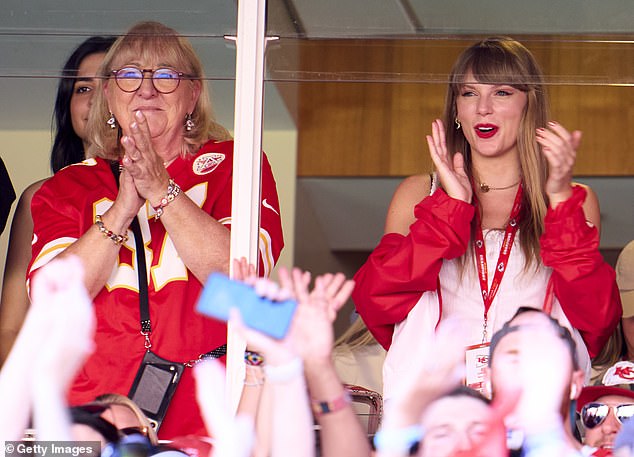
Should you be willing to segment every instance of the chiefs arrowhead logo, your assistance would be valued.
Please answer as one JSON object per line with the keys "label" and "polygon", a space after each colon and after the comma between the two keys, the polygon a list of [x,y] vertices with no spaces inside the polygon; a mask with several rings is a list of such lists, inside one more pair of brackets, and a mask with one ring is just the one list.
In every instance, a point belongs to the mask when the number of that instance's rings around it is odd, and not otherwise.
{"label": "chiefs arrowhead logo", "polygon": [[613,386],[623,384],[634,384],[634,363],[627,361],[618,361],[615,365],[608,369],[603,378],[603,384],[607,386]]}
{"label": "chiefs arrowhead logo", "polygon": [[194,162],[192,167],[193,171],[196,175],[204,175],[210,173],[215,170],[220,163],[225,159],[225,154],[219,153],[205,153],[196,158]]}

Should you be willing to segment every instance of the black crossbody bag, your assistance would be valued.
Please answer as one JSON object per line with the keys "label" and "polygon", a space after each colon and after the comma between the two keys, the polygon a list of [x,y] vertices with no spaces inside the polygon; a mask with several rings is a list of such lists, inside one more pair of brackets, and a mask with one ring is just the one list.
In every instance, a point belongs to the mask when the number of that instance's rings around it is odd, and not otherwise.
{"label": "black crossbody bag", "polygon": [[[199,355],[198,359],[182,363],[166,360],[151,351],[152,345],[150,339],[152,330],[149,307],[147,276],[147,270],[145,258],[145,250],[139,222],[136,216],[132,221],[130,228],[134,233],[138,274],[140,310],[140,332],[145,339],[146,352],[141,362],[129,392],[127,396],[138,405],[148,418],[154,429],[158,431],[162,423],[182,375],[186,367],[192,367],[198,362],[207,358],[218,358],[226,355],[226,345],[221,346],[209,352]],[[120,170],[118,162],[111,162],[111,168],[118,187]]]}

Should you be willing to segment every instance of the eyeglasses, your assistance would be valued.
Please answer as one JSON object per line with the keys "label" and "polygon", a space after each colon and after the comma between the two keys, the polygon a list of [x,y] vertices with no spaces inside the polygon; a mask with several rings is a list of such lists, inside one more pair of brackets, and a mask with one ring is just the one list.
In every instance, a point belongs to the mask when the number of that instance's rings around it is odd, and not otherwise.
{"label": "eyeglasses", "polygon": [[609,413],[610,409],[612,409],[617,420],[621,423],[634,416],[634,404],[623,404],[615,406],[611,406],[601,403],[588,403],[582,408],[581,415],[582,421],[585,427],[589,429],[592,429],[603,423]]}
{"label": "eyeglasses", "polygon": [[123,91],[129,93],[137,91],[141,86],[146,73],[149,73],[154,88],[160,93],[167,94],[174,92],[178,87],[181,79],[188,76],[181,72],[168,68],[159,68],[154,70],[150,69],[141,69],[134,67],[125,67],[118,70],[112,70],[117,86]]}

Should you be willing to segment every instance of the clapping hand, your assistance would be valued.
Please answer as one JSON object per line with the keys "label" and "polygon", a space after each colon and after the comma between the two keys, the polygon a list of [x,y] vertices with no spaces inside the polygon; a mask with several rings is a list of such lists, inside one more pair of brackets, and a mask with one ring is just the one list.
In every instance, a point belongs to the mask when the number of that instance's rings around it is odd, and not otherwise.
{"label": "clapping hand", "polygon": [[555,207],[557,203],[567,200],[572,194],[571,186],[573,169],[576,159],[576,152],[580,144],[582,133],[581,131],[576,131],[570,132],[558,123],[554,121],[550,121],[546,128],[538,128],[536,134],[536,140],[542,147],[542,153],[548,162],[548,177],[546,182],[545,191],[549,198],[551,206]]}
{"label": "clapping hand", "polygon": [[436,119],[432,124],[432,135],[426,135],[431,157],[438,174],[439,179],[445,192],[452,198],[462,200],[470,204],[472,197],[472,187],[464,165],[464,157],[461,152],[457,152],[451,157],[448,152],[446,142],[444,124],[440,119]]}

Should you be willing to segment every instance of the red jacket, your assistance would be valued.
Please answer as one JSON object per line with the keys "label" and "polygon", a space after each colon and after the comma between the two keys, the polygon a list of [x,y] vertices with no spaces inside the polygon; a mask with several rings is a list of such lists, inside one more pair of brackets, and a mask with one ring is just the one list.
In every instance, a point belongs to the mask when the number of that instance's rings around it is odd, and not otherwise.
{"label": "red jacket", "polygon": [[[378,342],[386,349],[390,347],[394,325],[404,320],[423,292],[437,289],[438,276],[443,260],[461,257],[469,246],[470,224],[474,214],[474,206],[451,198],[440,189],[416,205],[414,212],[416,219],[406,236],[394,233],[386,234],[355,276],[356,286],[352,296],[358,311]],[[570,322],[581,334],[591,357],[596,356],[614,330],[621,315],[620,299],[613,269],[605,263],[598,250],[599,240],[598,230],[586,222],[582,206],[587,192],[583,187],[574,186],[572,197],[553,210],[549,208],[545,220],[545,229],[540,241],[543,264],[553,269],[554,292]]]}

